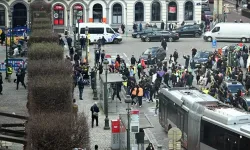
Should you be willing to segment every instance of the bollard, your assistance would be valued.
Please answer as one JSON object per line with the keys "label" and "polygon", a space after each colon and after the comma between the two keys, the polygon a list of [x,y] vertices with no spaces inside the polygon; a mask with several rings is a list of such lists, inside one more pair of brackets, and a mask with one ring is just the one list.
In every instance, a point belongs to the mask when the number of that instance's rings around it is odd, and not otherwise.
{"label": "bollard", "polygon": [[156,100],[155,115],[156,116],[157,116],[157,112],[159,107],[159,100]]}
{"label": "bollard", "polygon": [[157,150],[162,150],[162,145],[157,145]]}

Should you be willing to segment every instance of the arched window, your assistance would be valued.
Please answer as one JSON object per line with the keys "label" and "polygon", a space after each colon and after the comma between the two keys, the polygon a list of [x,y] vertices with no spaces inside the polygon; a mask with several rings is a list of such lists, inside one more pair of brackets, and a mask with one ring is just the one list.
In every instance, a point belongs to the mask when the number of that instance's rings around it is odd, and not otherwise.
{"label": "arched window", "polygon": [[137,2],[135,5],[135,21],[144,21],[144,6],[142,2]]}
{"label": "arched window", "polygon": [[177,6],[176,2],[170,2],[168,6],[168,21],[177,21]]}
{"label": "arched window", "polygon": [[192,2],[189,1],[185,3],[185,13],[184,11],[185,15],[184,13],[185,17],[184,15],[184,20],[193,20],[193,14],[194,10],[193,12],[194,7]]}
{"label": "arched window", "polygon": [[122,22],[122,6],[119,4],[117,3],[113,5],[113,14],[112,23],[115,24],[121,24]]}
{"label": "arched window", "polygon": [[5,26],[5,7],[1,5],[0,6],[0,26]]}
{"label": "arched window", "polygon": [[53,15],[54,21],[54,25],[64,25],[64,7],[62,5],[58,4],[56,4],[53,9],[54,11]]}
{"label": "arched window", "polygon": [[93,7],[93,21],[96,22],[102,22],[103,14],[103,8],[101,4],[95,4]]}
{"label": "arched window", "polygon": [[80,22],[84,22],[83,17],[83,6],[79,4],[75,4],[73,7],[73,25],[74,25],[79,21]]}
{"label": "arched window", "polygon": [[160,19],[161,17],[160,18],[161,14],[160,16],[161,11],[161,7],[159,2],[158,1],[154,1],[152,4],[151,20],[152,21],[160,21]]}

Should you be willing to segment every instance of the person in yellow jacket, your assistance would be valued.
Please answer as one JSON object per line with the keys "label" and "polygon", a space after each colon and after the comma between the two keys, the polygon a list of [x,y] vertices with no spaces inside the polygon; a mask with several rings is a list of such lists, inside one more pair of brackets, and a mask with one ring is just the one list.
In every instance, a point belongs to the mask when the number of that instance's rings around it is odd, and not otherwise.
{"label": "person in yellow jacket", "polygon": [[13,68],[9,65],[8,64],[7,70],[8,82],[11,82],[11,76],[13,72]]}
{"label": "person in yellow jacket", "polygon": [[142,105],[142,98],[144,94],[143,92],[144,92],[142,87],[139,85],[138,86],[138,90],[137,94],[139,106],[140,108]]}

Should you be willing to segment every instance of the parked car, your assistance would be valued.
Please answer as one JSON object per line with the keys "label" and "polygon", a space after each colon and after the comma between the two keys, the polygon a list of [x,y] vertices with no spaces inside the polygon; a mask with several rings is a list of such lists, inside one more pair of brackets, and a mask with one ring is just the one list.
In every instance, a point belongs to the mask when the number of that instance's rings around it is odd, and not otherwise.
{"label": "parked car", "polygon": [[161,41],[164,37],[167,41],[171,42],[179,40],[179,36],[178,33],[176,33],[169,31],[159,31],[161,32],[156,32],[150,33],[143,35],[142,34],[141,40],[144,42],[157,41]]}
{"label": "parked car", "polygon": [[195,68],[199,67],[203,64],[207,63],[209,56],[213,53],[210,51],[198,51],[195,56],[191,59],[191,64],[194,60],[194,64]]}
{"label": "parked car", "polygon": [[208,2],[213,4],[214,2],[214,0],[208,0],[210,1]]}
{"label": "parked car", "polygon": [[155,28],[149,27],[147,28],[146,28],[141,31],[139,31],[132,33],[132,37],[135,38],[141,38],[141,35],[143,35],[157,31],[161,31],[161,29],[159,28]]}
{"label": "parked car", "polygon": [[185,25],[183,26],[178,28],[173,32],[175,32],[179,34],[179,37],[194,37],[198,38],[199,37],[202,35],[202,32],[199,26],[200,25]]}
{"label": "parked car", "polygon": [[153,47],[149,48],[145,51],[144,51],[140,57],[140,59],[143,59],[146,65],[148,62],[148,56],[150,53],[152,57],[151,64],[155,64],[157,61],[158,60],[163,61],[165,59],[166,55],[166,51],[161,47]]}
{"label": "parked car", "polygon": [[209,3],[209,0],[203,0],[201,1],[202,3],[203,6],[205,3],[205,5]]}
{"label": "parked car", "polygon": [[242,108],[243,106],[244,110],[250,112],[250,95],[245,95],[241,97],[243,101],[242,102],[242,106],[243,104]]}

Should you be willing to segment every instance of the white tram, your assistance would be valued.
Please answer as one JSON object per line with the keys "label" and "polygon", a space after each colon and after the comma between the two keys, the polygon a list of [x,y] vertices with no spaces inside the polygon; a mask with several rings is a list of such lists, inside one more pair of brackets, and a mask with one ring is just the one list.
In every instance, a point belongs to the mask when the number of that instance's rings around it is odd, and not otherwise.
{"label": "white tram", "polygon": [[167,131],[170,123],[173,127],[177,127],[181,130],[183,134],[182,139],[182,145],[185,149],[190,150],[250,150],[250,115],[246,112],[238,110],[222,103],[218,100],[208,94],[204,94],[200,91],[196,89],[174,88],[173,89],[161,88],[159,95],[159,121],[163,128]]}

